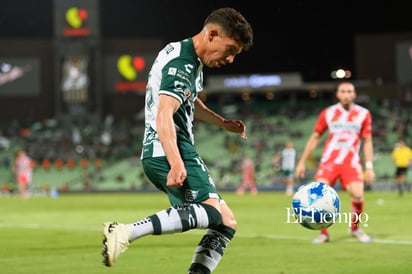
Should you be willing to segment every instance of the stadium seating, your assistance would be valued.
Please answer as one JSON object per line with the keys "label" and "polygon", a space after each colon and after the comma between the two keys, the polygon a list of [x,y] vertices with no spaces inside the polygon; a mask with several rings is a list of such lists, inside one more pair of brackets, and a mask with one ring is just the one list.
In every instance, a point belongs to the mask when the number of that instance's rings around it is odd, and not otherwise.
{"label": "stadium seating", "polygon": [[[40,192],[55,189],[68,192],[73,191],[151,191],[156,190],[148,182],[143,173],[139,157],[143,130],[141,122],[121,120],[109,125],[85,125],[80,128],[79,133],[81,137],[80,143],[75,143],[72,137],[75,127],[53,123],[49,124],[37,122],[30,125],[12,124],[4,125],[0,135],[4,139],[8,138],[9,142],[2,141],[0,148],[0,185],[2,189],[13,188],[14,178],[11,166],[16,151],[22,147],[28,148],[30,153],[37,163],[34,172],[33,190]],[[299,155],[303,150],[308,137],[311,133],[319,110],[319,102],[315,109],[309,104],[297,106],[278,105],[274,108],[272,103],[264,103],[248,107],[248,112],[241,112],[240,116],[246,123],[248,131],[248,140],[244,141],[236,135],[202,122],[195,122],[195,140],[199,153],[205,161],[218,188],[233,191],[241,182],[240,158],[245,151],[256,162],[256,184],[260,189],[277,190],[284,188],[279,172],[272,167],[272,158],[283,146],[287,140],[292,140]],[[409,124],[400,134],[399,123],[408,115],[400,116],[400,112],[378,107],[372,108],[374,120],[375,171],[378,179],[373,188],[377,190],[386,190],[391,188],[394,169],[390,156],[394,144],[401,134],[406,134]],[[295,183],[298,185],[311,179],[321,153],[323,138],[307,167],[307,177]],[[50,160],[50,169],[45,169],[41,163],[46,159]],[[59,169],[53,164],[56,159],[62,160],[63,164]],[[101,136],[110,133],[109,143],[104,143]],[[88,166],[82,168],[81,163],[82,159],[89,160]],[[94,164],[97,159],[102,162],[100,167]],[[73,162],[69,166],[65,165],[69,159]],[[244,106],[240,106],[239,110],[245,110]]]}

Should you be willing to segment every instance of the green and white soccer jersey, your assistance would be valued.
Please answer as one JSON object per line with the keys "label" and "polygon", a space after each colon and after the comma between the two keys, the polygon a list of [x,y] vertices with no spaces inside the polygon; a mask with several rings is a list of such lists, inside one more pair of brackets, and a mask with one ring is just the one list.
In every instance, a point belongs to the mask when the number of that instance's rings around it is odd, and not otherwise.
{"label": "green and white soccer jersey", "polygon": [[146,90],[145,127],[145,132],[143,142],[143,148],[141,158],[157,157],[166,156],[158,137],[157,132],[156,119],[160,94],[164,94],[176,98],[181,104],[179,108],[173,117],[176,129],[178,147],[183,158],[187,154],[191,154],[196,151],[194,145],[193,125],[194,113],[194,104],[199,92],[203,89],[203,65],[195,53],[192,39],[189,38],[182,41],[171,43],[164,47],[159,53],[150,71]]}

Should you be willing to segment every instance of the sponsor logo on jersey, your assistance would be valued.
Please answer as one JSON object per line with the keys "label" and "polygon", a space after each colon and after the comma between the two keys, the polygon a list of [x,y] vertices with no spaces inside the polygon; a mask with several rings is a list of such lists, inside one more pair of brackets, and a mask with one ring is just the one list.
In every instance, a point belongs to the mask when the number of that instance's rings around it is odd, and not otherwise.
{"label": "sponsor logo on jersey", "polygon": [[182,79],[183,80],[188,84],[186,85],[190,85],[191,86],[190,75],[184,71],[182,70],[178,70],[176,76]]}
{"label": "sponsor logo on jersey", "polygon": [[166,46],[165,50],[166,54],[168,54],[174,50],[174,47],[170,44]]}
{"label": "sponsor logo on jersey", "polygon": [[330,124],[330,129],[333,131],[339,130],[342,131],[350,131],[359,132],[361,128],[361,125],[355,123],[345,122],[335,122]]}
{"label": "sponsor logo on jersey", "polygon": [[185,67],[185,69],[187,73],[191,73],[194,67],[192,64],[186,64]]}
{"label": "sponsor logo on jersey", "polygon": [[173,67],[170,67],[168,70],[168,75],[176,75],[177,69]]}
{"label": "sponsor logo on jersey", "polygon": [[184,92],[184,96],[187,98],[190,97],[191,93],[190,90],[186,89]]}

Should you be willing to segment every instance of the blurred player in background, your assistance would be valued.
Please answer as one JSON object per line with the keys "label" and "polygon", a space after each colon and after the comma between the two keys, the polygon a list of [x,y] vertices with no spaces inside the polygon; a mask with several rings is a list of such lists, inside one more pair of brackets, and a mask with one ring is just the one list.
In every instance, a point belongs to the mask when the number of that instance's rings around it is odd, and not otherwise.
{"label": "blurred player in background", "polygon": [[20,150],[22,151],[17,152],[15,160],[13,167],[13,170],[15,174],[18,187],[20,195],[25,200],[28,196],[27,192],[30,184],[31,184],[33,175],[33,163],[32,159],[28,156],[25,150]]}
{"label": "blurred player in background", "polygon": [[[336,96],[339,102],[324,109],[320,114],[314,127],[314,131],[308,140],[303,153],[297,165],[295,174],[296,178],[300,178],[304,176],[305,168],[305,163],[309,156],[316,147],[322,135],[329,130],[329,134],[324,146],[322,155],[318,169],[315,175],[315,180],[323,182],[333,186],[339,178],[340,179],[341,187],[347,191],[351,198],[353,218],[351,224],[351,234],[361,242],[366,243],[371,242],[371,237],[362,231],[359,227],[359,215],[363,212],[364,204],[364,179],[371,184],[375,179],[375,175],[373,167],[372,119],[369,110],[354,103],[356,96],[356,91],[354,86],[351,82],[345,81],[338,84],[336,92]],[[322,229],[320,235],[312,242],[315,244],[321,244],[329,241],[329,234],[327,229]],[[359,153],[362,145],[362,140],[365,166],[365,177],[364,175],[361,160]]]}
{"label": "blurred player in background", "polygon": [[243,195],[247,189],[249,189],[251,193],[251,194],[256,195],[258,192],[255,182],[255,167],[253,162],[245,153],[242,157],[242,167],[241,165],[242,173],[242,181],[236,192],[239,195]]}
{"label": "blurred player in background", "polygon": [[391,156],[396,168],[395,173],[395,180],[398,190],[400,196],[402,196],[407,185],[407,172],[410,165],[412,161],[412,150],[405,144],[404,140],[399,140],[396,145],[392,152]]}
{"label": "blurred player in background", "polygon": [[280,168],[285,184],[285,194],[288,196],[292,196],[294,193],[294,174],[296,163],[297,153],[296,155],[296,150],[292,141],[288,141],[283,148],[280,153],[276,153],[273,158],[273,164],[275,168]]}
{"label": "blurred player in background", "polygon": [[230,132],[238,133],[243,139],[247,139],[245,124],[240,120],[228,120],[211,110],[198,98],[198,94],[203,88],[203,66],[217,68],[232,63],[238,54],[249,49],[253,43],[253,32],[251,26],[239,12],[231,8],[222,8],[214,11],[206,18],[202,30],[192,37],[178,42],[169,43],[158,55],[150,71],[146,92],[145,119],[145,131],[141,159],[146,176],[157,188],[167,194],[171,207],[130,224],[123,224],[115,222],[108,222],[104,224],[103,261],[106,266],[111,266],[122,252],[128,248],[130,242],[147,235],[159,235],[183,232],[192,229],[207,229],[195,250],[188,273],[207,274],[212,272],[217,266],[223,255],[225,249],[235,234],[237,223],[233,213],[216,189],[207,167],[197,152],[194,143],[193,124],[194,118],[214,125]]}

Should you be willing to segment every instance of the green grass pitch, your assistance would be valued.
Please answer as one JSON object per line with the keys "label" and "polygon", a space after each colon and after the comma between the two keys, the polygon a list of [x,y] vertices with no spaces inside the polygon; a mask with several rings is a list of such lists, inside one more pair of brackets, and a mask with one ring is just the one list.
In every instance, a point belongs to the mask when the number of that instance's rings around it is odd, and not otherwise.
{"label": "green grass pitch", "polygon": [[[160,193],[106,193],[104,194],[69,194],[61,195],[56,199],[49,197],[32,197],[24,201],[18,196],[0,197],[0,273],[7,274],[28,273],[32,274],[99,273],[123,274],[132,273],[168,273],[172,274],[185,273],[191,261],[193,251],[202,235],[203,230],[194,230],[181,234],[158,236],[147,236],[132,243],[127,252],[121,255],[115,265],[109,268],[104,266],[101,261],[102,235],[101,231],[103,222],[113,220],[126,223],[134,221],[168,207],[166,196]],[[292,199],[281,192],[261,192],[255,196],[248,194],[238,196],[231,192],[223,192],[222,195],[232,208],[238,220],[239,227],[235,237],[227,249],[221,262],[214,273],[219,274],[334,273],[412,273],[412,193],[405,193],[404,197],[399,197],[396,192],[366,192],[365,210],[369,219],[361,227],[372,236],[374,241],[368,244],[357,243],[348,233],[348,225],[344,223],[336,223],[330,228],[331,242],[321,245],[311,245],[311,240],[318,235],[318,231],[311,231],[288,219],[288,208]],[[347,192],[339,192],[342,204],[342,212],[349,212],[350,204]]]}

